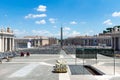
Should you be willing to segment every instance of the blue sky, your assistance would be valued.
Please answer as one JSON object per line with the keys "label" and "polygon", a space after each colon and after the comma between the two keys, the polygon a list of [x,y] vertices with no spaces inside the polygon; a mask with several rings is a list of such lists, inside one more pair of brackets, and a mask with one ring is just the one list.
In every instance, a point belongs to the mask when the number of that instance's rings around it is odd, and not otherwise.
{"label": "blue sky", "polygon": [[32,35],[36,35],[54,37],[59,37],[61,24],[64,29],[64,38],[72,36],[85,35],[93,35],[97,34],[101,32],[106,28],[108,27],[112,27],[120,24],[120,0],[0,0],[0,28],[5,28],[9,26],[9,27],[13,29],[16,36],[19,37]]}

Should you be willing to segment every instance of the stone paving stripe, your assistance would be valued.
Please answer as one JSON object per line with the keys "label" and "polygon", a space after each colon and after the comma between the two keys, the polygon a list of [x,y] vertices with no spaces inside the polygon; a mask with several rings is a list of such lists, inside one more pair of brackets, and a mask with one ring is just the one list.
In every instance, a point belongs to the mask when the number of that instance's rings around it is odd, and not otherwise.
{"label": "stone paving stripe", "polygon": [[32,64],[34,63],[30,64],[22,68],[9,76],[9,78],[18,77],[23,77],[27,76],[30,72],[38,66],[41,64],[34,64],[36,63]]}
{"label": "stone paving stripe", "polygon": [[3,62],[3,64],[37,64],[50,66],[54,66],[55,65],[44,62]]}
{"label": "stone paving stripe", "polygon": [[40,64],[49,66],[53,66],[55,65],[43,62],[40,62]]}

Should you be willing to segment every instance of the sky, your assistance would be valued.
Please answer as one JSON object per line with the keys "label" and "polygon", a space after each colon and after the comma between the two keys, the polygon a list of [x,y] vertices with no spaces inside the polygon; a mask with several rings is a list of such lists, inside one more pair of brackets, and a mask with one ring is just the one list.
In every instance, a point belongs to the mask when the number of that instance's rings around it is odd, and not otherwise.
{"label": "sky", "polygon": [[95,35],[100,33],[104,30],[109,27],[114,27],[112,26],[120,25],[120,0],[0,0],[0,28],[2,28],[6,29],[6,27],[10,27],[14,32],[16,37],[31,36],[42,36],[55,37],[59,38],[60,36],[60,27],[63,27],[64,37],[65,38],[69,37],[78,36],[91,35],[89,36]]}

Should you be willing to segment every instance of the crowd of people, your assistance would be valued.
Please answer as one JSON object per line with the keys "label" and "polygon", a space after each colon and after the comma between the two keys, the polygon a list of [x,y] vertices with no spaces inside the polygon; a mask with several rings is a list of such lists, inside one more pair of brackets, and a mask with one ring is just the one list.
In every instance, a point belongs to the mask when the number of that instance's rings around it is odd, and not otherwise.
{"label": "crowd of people", "polygon": [[25,53],[26,52],[22,52],[21,51],[20,56],[23,57],[26,55],[26,56],[30,56],[30,53],[29,52]]}

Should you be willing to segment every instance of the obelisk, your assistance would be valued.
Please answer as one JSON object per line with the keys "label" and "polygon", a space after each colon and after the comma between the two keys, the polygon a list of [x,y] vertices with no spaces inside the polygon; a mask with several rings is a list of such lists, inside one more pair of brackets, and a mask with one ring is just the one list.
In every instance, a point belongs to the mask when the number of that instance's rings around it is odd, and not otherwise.
{"label": "obelisk", "polygon": [[60,39],[61,45],[61,49],[63,46],[63,30],[61,26],[61,41]]}

